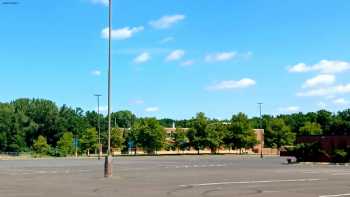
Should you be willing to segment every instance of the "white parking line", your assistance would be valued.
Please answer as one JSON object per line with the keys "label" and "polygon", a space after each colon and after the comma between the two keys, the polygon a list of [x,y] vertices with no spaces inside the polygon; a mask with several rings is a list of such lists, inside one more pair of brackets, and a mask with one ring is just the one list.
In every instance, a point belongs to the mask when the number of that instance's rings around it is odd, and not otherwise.
{"label": "white parking line", "polygon": [[251,184],[266,183],[270,183],[287,182],[306,182],[319,181],[322,179],[291,179],[287,180],[270,180],[252,181],[246,181],[228,182],[219,182],[209,183],[195,184],[183,185],[179,185],[179,187],[187,187],[191,186],[195,187],[204,186],[223,185],[236,184]]}
{"label": "white parking line", "polygon": [[322,195],[318,197],[339,197],[346,196],[350,196],[350,193],[346,194],[342,194],[330,195]]}

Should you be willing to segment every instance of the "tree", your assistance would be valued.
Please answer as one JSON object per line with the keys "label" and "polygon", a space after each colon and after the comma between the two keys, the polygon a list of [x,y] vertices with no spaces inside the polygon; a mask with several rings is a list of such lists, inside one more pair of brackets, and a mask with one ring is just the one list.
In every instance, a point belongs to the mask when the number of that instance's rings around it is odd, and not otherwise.
{"label": "tree", "polygon": [[321,125],[317,123],[307,122],[306,122],[304,126],[300,128],[298,133],[300,134],[298,135],[321,135],[322,133]]}
{"label": "tree", "polygon": [[65,156],[72,155],[74,151],[73,138],[73,134],[69,132],[65,132],[58,142],[57,144],[58,146],[58,152],[60,156]]}
{"label": "tree", "polygon": [[206,130],[206,146],[211,149],[212,154],[213,153],[216,153],[219,148],[223,145],[224,141],[223,141],[225,136],[226,130],[226,129],[225,125],[219,122],[215,123],[212,123],[207,125]]}
{"label": "tree", "polygon": [[131,128],[134,123],[136,119],[136,116],[130,111],[127,110],[123,111],[119,111],[111,114],[112,122],[114,123],[114,127],[123,128]]}
{"label": "tree", "polygon": [[95,128],[89,128],[85,130],[81,137],[80,142],[82,150],[83,152],[84,150],[87,154],[88,155],[90,154],[90,150],[94,150],[98,147],[97,140],[97,132]]}
{"label": "tree", "polygon": [[294,143],[295,139],[295,133],[292,133],[290,127],[286,125],[284,121],[281,119],[276,118],[272,120],[265,131],[265,143],[267,147],[276,147],[279,149],[283,146],[287,145],[291,145]]}
{"label": "tree", "polygon": [[188,146],[189,141],[186,135],[186,131],[183,129],[177,128],[173,136],[173,138],[174,144],[178,151],[180,150],[182,151],[186,150],[186,149]]}
{"label": "tree", "polygon": [[251,148],[255,145],[257,144],[256,135],[252,128],[250,126],[248,117],[243,113],[238,113],[240,114],[234,115],[232,116],[231,121],[224,139],[225,143],[234,149],[238,149],[240,150],[243,148]]}
{"label": "tree", "polygon": [[49,153],[50,147],[47,143],[47,139],[44,137],[40,135],[37,140],[35,140],[33,144],[33,148],[34,152],[40,155],[47,155]]}
{"label": "tree", "polygon": [[206,128],[208,124],[208,119],[203,112],[201,112],[196,115],[196,116],[192,121],[192,126],[190,130],[189,129],[187,137],[188,136],[190,143],[191,146],[195,148],[198,152],[199,155],[200,151],[206,147],[207,144],[206,141],[207,134],[206,136]]}
{"label": "tree", "polygon": [[145,118],[137,121],[134,125],[132,129],[132,136],[135,136],[137,145],[143,148],[143,150],[149,154],[153,154],[156,152],[155,151],[159,150],[164,146],[166,134],[164,129],[155,118]]}
{"label": "tree", "polygon": [[317,112],[317,116],[316,120],[321,126],[322,131],[326,134],[331,134],[332,131],[330,129],[331,123],[333,116],[332,118],[332,113],[328,111],[325,110],[321,110]]}
{"label": "tree", "polygon": [[111,145],[113,148],[122,149],[124,144],[125,140],[123,136],[124,132],[124,129],[118,128],[112,128],[111,133]]}

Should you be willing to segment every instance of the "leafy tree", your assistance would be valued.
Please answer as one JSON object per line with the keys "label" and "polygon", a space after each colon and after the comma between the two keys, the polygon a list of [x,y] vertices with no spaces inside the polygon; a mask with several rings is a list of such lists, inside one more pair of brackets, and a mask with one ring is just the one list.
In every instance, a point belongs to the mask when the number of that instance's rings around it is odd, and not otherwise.
{"label": "leafy tree", "polygon": [[124,144],[125,140],[123,136],[124,132],[124,129],[118,128],[112,128],[111,133],[111,145],[113,148],[122,149]]}
{"label": "leafy tree", "polygon": [[316,120],[321,126],[322,131],[326,134],[331,134],[332,131],[330,129],[331,123],[333,116],[332,118],[332,113],[328,111],[325,110],[321,110],[317,112],[317,116]]}
{"label": "leafy tree", "polygon": [[287,145],[291,145],[294,143],[295,139],[295,133],[292,133],[290,127],[288,127],[282,119],[273,119],[269,124],[266,130],[265,131],[265,142],[266,146],[271,147],[277,147],[279,150],[282,146]]}
{"label": "leafy tree", "polygon": [[224,139],[226,131],[226,129],[225,125],[219,122],[215,123],[212,123],[207,125],[206,130],[206,145],[211,149],[212,153],[216,153],[219,148],[224,144]]}
{"label": "leafy tree", "polygon": [[47,139],[44,137],[40,135],[37,140],[35,140],[33,144],[33,148],[34,152],[40,155],[46,155],[48,154],[50,150],[50,146],[47,143]]}
{"label": "leafy tree", "polygon": [[200,150],[205,148],[207,144],[206,139],[207,135],[206,132],[206,128],[208,124],[208,119],[203,112],[201,112],[196,115],[196,116],[192,121],[192,126],[190,130],[188,131],[187,135],[190,142],[190,145],[195,148],[198,152],[198,155]]}
{"label": "leafy tree", "polygon": [[146,153],[152,154],[156,151],[161,149],[164,146],[166,134],[164,129],[163,128],[155,118],[145,118],[137,121],[132,129],[132,136],[134,136],[136,141],[137,145],[143,148]]}
{"label": "leafy tree", "polygon": [[255,145],[257,144],[256,135],[252,128],[250,126],[248,117],[243,113],[238,113],[240,114],[234,115],[232,117],[231,122],[228,128],[226,135],[224,139],[227,145],[233,148],[234,149],[251,148]]}
{"label": "leafy tree", "polygon": [[124,110],[126,111],[119,111],[111,114],[112,121],[114,122],[114,127],[123,128],[131,128],[134,123],[136,119],[136,116],[130,111]]}
{"label": "leafy tree", "polygon": [[183,129],[177,128],[173,136],[173,138],[174,144],[178,151],[179,150],[184,151],[188,146],[189,141],[186,135],[186,131]]}
{"label": "leafy tree", "polygon": [[57,144],[58,146],[58,151],[60,156],[65,156],[72,155],[74,151],[73,138],[73,134],[69,132],[67,132],[63,134],[63,135],[60,139]]}
{"label": "leafy tree", "polygon": [[82,151],[84,151],[89,155],[91,150],[95,150],[98,146],[97,141],[97,132],[95,128],[89,128],[85,130],[81,137],[80,142]]}
{"label": "leafy tree", "polygon": [[321,125],[317,123],[307,122],[306,122],[304,126],[299,129],[299,135],[321,135],[322,133]]}

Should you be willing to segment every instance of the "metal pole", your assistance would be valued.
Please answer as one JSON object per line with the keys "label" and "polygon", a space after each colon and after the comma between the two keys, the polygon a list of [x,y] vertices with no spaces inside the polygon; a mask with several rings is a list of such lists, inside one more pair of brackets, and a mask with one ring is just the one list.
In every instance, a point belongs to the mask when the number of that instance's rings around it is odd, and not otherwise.
{"label": "metal pole", "polygon": [[97,97],[97,106],[98,122],[98,145],[99,143],[98,147],[98,151],[99,151],[98,155],[98,159],[100,160],[102,155],[102,151],[101,136],[100,118],[100,97],[103,95],[97,94],[94,95]]}
{"label": "metal pole", "polygon": [[112,175],[112,166],[111,147],[111,67],[112,69],[111,62],[111,35],[112,31],[111,27],[112,17],[112,0],[109,0],[109,15],[108,19],[109,29],[108,48],[108,153],[105,159],[105,177],[111,177]]}
{"label": "metal pole", "polygon": [[[263,152],[264,144],[263,133],[261,133],[261,146],[260,157],[263,158]],[[264,103],[259,102],[261,103],[257,103],[259,104],[260,114],[260,128],[262,131],[262,104]]]}

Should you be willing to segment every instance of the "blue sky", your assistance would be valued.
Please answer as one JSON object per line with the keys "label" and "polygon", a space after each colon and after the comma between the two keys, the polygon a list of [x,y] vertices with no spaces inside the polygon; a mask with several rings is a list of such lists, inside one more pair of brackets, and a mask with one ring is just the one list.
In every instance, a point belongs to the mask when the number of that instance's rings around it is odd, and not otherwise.
{"label": "blue sky", "polygon": [[[210,117],[221,118],[229,118],[232,114],[242,111],[253,117],[258,114],[257,102],[263,102],[264,113],[271,114],[314,111],[325,108],[333,112],[350,106],[350,81],[348,77],[350,66],[350,11],[350,2],[345,0],[324,1],[320,0],[265,0],[237,0],[233,1],[219,0],[184,1],[176,0],[150,0],[146,1],[132,0],[114,0],[113,13],[113,111],[129,109],[139,116],[169,117],[178,119],[192,117],[196,112],[203,111]],[[104,109],[107,104],[107,41],[104,34],[107,26],[107,8],[102,0],[62,0],[58,1],[28,0],[19,0],[19,5],[0,5],[0,102],[6,102],[23,97],[52,99],[60,105],[64,104],[89,110],[95,109],[96,101],[92,94],[99,93],[104,95],[101,102]]]}

